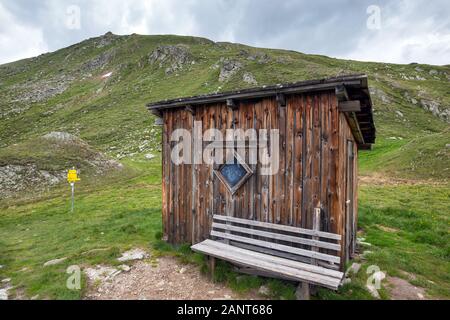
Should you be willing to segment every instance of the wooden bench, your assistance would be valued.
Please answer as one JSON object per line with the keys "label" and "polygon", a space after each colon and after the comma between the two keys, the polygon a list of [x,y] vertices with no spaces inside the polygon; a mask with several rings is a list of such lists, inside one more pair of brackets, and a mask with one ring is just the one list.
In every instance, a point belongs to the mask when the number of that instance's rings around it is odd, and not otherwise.
{"label": "wooden bench", "polygon": [[315,230],[304,229],[290,226],[274,224],[219,215],[214,215],[211,233],[211,238],[191,247],[193,251],[199,252],[212,257],[212,270],[214,266],[214,258],[218,258],[243,267],[242,272],[297,281],[308,284],[317,285],[337,290],[345,274],[339,271],[340,261],[339,257],[341,236],[336,234],[317,231],[320,219],[320,210],[316,210],[314,222]]}

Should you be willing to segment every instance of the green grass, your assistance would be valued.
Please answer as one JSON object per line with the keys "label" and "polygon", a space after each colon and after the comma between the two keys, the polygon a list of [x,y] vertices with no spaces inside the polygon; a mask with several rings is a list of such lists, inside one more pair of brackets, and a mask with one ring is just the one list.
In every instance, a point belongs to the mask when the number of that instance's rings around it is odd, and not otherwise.
{"label": "green grass", "polygon": [[[0,270],[1,277],[6,276],[13,278],[13,285],[24,291],[26,296],[31,297],[38,294],[41,299],[81,299],[85,285],[83,281],[83,291],[72,291],[67,289],[65,285],[68,276],[64,272],[69,265],[87,266],[99,263],[110,264],[117,263],[115,259],[121,251],[134,247],[142,247],[148,249],[155,238],[155,233],[161,230],[160,175],[159,164],[156,160],[153,165],[147,167],[144,175],[109,185],[102,184],[84,189],[83,183],[78,184],[74,213],[70,213],[69,203],[69,187],[65,191],[55,190],[57,196],[23,204],[18,204],[0,209],[0,237],[1,241],[0,252],[0,264],[6,267]],[[62,257],[69,258],[63,264],[52,267],[42,267],[46,261]],[[82,254],[100,247],[108,250],[92,255]]]}
{"label": "green grass", "polygon": [[[330,299],[366,299],[371,297],[364,288],[368,276],[366,272],[367,268],[372,265],[377,266],[389,276],[399,277],[408,280],[403,272],[414,274],[417,278],[412,284],[426,289],[427,294],[433,298],[450,299],[450,243],[448,205],[450,200],[450,186],[423,185],[419,186],[402,185],[396,186],[369,186],[365,185],[360,187],[359,222],[360,236],[373,246],[364,248],[372,252],[363,263],[363,267],[356,278],[352,279],[352,283],[341,288],[338,294],[323,290],[319,292],[319,297]],[[384,288],[380,293],[382,298],[389,298],[388,291]]]}
{"label": "green grass", "polygon": [[[83,291],[70,291],[64,286],[68,275],[64,272],[69,265],[115,264],[117,255],[125,249],[138,246],[153,250],[155,254],[172,254],[186,262],[197,263],[206,272],[204,257],[190,253],[187,246],[174,248],[160,241],[161,213],[160,161],[141,162],[146,151],[158,154],[161,148],[161,128],[153,126],[154,119],[145,108],[145,103],[171,98],[249,87],[242,79],[243,72],[251,72],[260,85],[321,78],[346,73],[366,73],[369,77],[369,87],[384,93],[372,95],[378,138],[373,150],[360,153],[360,174],[382,176],[385,180],[402,178],[408,180],[406,185],[362,186],[360,192],[360,227],[374,248],[357,277],[337,293],[326,290],[319,290],[318,299],[371,299],[364,287],[367,280],[366,268],[374,263],[391,275],[402,276],[401,270],[417,274],[414,284],[425,288],[430,296],[449,298],[449,224],[448,220],[450,165],[448,122],[443,121],[410,100],[436,100],[444,110],[450,105],[449,88],[450,66],[402,65],[342,60],[290,51],[255,48],[239,44],[219,43],[195,37],[133,35],[112,37],[110,44],[102,48],[96,48],[97,37],[53,53],[0,66],[0,166],[7,164],[34,164],[43,170],[61,170],[74,165],[83,170],[82,181],[76,187],[76,213],[69,214],[69,187],[62,185],[38,195],[33,192],[24,193],[17,198],[0,201],[0,266],[0,277],[11,277],[19,295],[58,299],[78,299],[83,296],[87,284],[83,281]],[[215,281],[224,281],[239,293],[253,290],[264,284],[270,287],[273,298],[292,299],[296,288],[290,283],[240,275],[232,271],[228,264],[219,263]],[[165,67],[148,64],[148,56],[158,45],[186,45],[196,63],[172,75],[165,75]],[[58,77],[63,74],[73,76],[74,80],[65,92],[46,101],[34,103],[15,101],[27,88],[19,89],[24,85]],[[124,159],[126,169],[107,176],[92,176],[87,162],[98,150]],[[70,149],[51,145],[40,137],[52,131],[66,131],[78,136],[89,144]],[[238,60],[245,66],[225,83],[218,82],[219,70],[212,68],[222,57]],[[92,70],[90,75],[81,71],[86,62],[107,51],[115,50],[114,58],[102,69]],[[62,256],[69,258],[62,265],[45,268],[43,262]],[[269,58],[266,63],[249,60],[243,50],[251,54],[266,54]],[[94,255],[82,255],[87,251],[100,248],[107,249]],[[113,77],[101,81],[100,75],[113,70]],[[3,115],[6,110],[23,108],[22,112]],[[381,298],[389,298],[387,290],[381,290]],[[406,79],[420,75],[425,81]],[[397,230],[389,233],[385,227]]]}
{"label": "green grass", "polygon": [[448,129],[442,132],[428,135],[410,140],[397,140],[379,139],[377,143],[371,151],[365,151],[360,153],[360,174],[367,174],[376,173],[387,176],[409,178],[415,180],[429,180],[445,182],[450,181],[450,148],[447,146],[450,140],[450,130]]}
{"label": "green grass", "polygon": [[[373,254],[369,255],[368,263],[377,264],[390,275],[402,277],[401,270],[415,274],[417,278],[416,285],[426,288],[429,295],[450,299],[450,236],[449,232],[450,220],[449,214],[450,190],[449,185],[443,186],[432,186],[428,185],[416,186],[399,185],[401,186],[363,186],[361,194],[361,205],[360,226],[363,230],[367,241],[373,244]],[[392,232],[384,232],[383,227],[388,227],[398,231]]]}
{"label": "green grass", "polygon": [[[45,197],[32,200],[3,203],[0,212],[0,264],[6,267],[0,270],[0,277],[11,277],[18,291],[28,297],[38,294],[40,298],[63,299],[78,299],[82,297],[87,286],[84,279],[82,291],[70,291],[64,286],[68,276],[65,271],[69,265],[85,266],[99,264],[117,265],[116,259],[120,252],[133,247],[141,247],[153,251],[154,255],[167,254],[177,256],[182,263],[197,263],[204,272],[208,272],[204,256],[191,253],[188,246],[173,247],[161,241],[161,216],[160,159],[149,162],[127,160],[126,164],[132,167],[135,175],[103,183],[79,184],[77,188],[76,207],[74,214],[69,213],[69,188],[55,189]],[[338,293],[323,289],[319,290],[317,299],[372,299],[364,287],[368,276],[365,271],[368,266],[377,265],[391,276],[404,277],[400,271],[411,272],[418,277],[414,284],[425,288],[431,297],[450,298],[450,248],[448,206],[450,195],[449,186],[424,185],[418,186],[399,185],[395,186],[361,186],[360,191],[360,217],[359,224],[362,234],[372,246],[369,250],[373,251],[352,283],[341,288]],[[214,281],[224,282],[237,292],[244,294],[250,290],[256,290],[263,284],[270,288],[271,298],[282,299],[294,299],[295,287],[292,283],[241,275],[233,271],[229,264],[219,261]],[[42,267],[46,261],[67,256],[67,261],[58,266]],[[94,249],[106,249],[91,255],[82,254]],[[389,298],[388,292],[384,288],[381,292],[382,298]],[[390,228],[396,232],[385,232],[384,227]]]}
{"label": "green grass", "polygon": [[32,164],[36,165],[37,169],[50,171],[63,170],[75,166],[89,174],[93,173],[92,167],[88,162],[94,160],[99,156],[98,152],[82,141],[78,140],[72,143],[68,143],[40,137],[29,140],[25,142],[9,146],[9,147],[0,149],[0,166],[13,165],[27,165]]}
{"label": "green grass", "polygon": [[[126,169],[111,176],[93,178],[89,176],[77,185],[75,214],[69,214],[69,189],[65,186],[52,189],[36,198],[30,197],[0,201],[0,264],[7,266],[0,270],[0,277],[12,277],[18,296],[58,299],[78,299],[83,297],[86,289],[85,278],[81,291],[68,290],[65,285],[68,276],[65,272],[68,266],[77,265],[84,267],[97,264],[117,264],[116,259],[121,251],[134,247],[142,247],[153,251],[153,255],[168,254],[178,257],[182,263],[196,263],[204,273],[208,272],[204,256],[191,253],[188,245],[173,247],[161,241],[161,170],[159,157],[150,163],[142,161],[141,154],[138,158],[125,160]],[[373,299],[365,288],[367,279],[366,268],[375,264],[392,276],[404,277],[403,271],[413,273],[417,278],[412,284],[425,288],[431,297],[449,298],[450,249],[448,206],[450,198],[450,187],[440,183],[415,186],[407,185],[363,186],[360,190],[360,213],[359,226],[362,230],[362,235],[374,246],[369,249],[373,252],[364,263],[361,272],[336,293],[329,290],[320,289],[316,299]],[[42,169],[59,169],[70,164],[65,161],[79,159],[80,163],[94,155],[95,151],[88,146],[75,150],[53,150],[46,140],[38,138],[27,143],[14,145],[0,150],[0,159],[6,163],[38,163]],[[295,287],[292,283],[242,275],[234,272],[229,264],[219,261],[214,281],[224,282],[235,291],[244,294],[265,284],[270,290],[269,299],[295,299]],[[410,149],[413,142],[420,148],[425,144],[413,141],[409,143],[402,140],[384,140],[371,152],[360,153],[360,166],[363,174],[373,173],[383,162],[386,170],[384,174],[395,174],[388,164],[399,160],[392,155],[404,155],[399,150]],[[61,257],[69,258],[63,264],[51,267],[43,267],[44,262]],[[428,150],[420,154],[428,158],[431,164],[438,168],[437,161]],[[445,140],[438,134],[429,142],[440,147]],[[384,289],[380,291],[382,298],[389,299],[388,291]],[[84,254],[95,249],[105,249],[94,254]],[[385,227],[390,228],[396,232],[386,232]]]}

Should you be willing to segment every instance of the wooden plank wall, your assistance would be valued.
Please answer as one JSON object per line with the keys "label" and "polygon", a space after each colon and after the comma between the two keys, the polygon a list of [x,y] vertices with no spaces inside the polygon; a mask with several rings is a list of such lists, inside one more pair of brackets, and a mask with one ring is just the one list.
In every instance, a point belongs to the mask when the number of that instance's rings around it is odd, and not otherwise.
{"label": "wooden plank wall", "polygon": [[[322,210],[321,230],[341,234],[345,239],[345,203],[346,141],[354,139],[344,115],[339,113],[337,100],[334,91],[299,95],[290,95],[286,97],[286,107],[278,106],[275,97],[248,101],[238,101],[238,108],[234,110],[227,107],[225,103],[196,106],[194,114],[181,109],[164,112],[163,157],[163,214],[164,234],[171,243],[197,243],[209,237],[212,215],[217,214],[308,228],[312,228],[313,209],[320,206]],[[171,148],[170,135],[175,128],[191,129],[195,120],[203,122],[203,132],[210,128],[216,128],[222,131],[224,138],[227,128],[245,129],[280,129],[280,170],[276,176],[260,176],[260,160],[257,165],[251,168],[256,172],[233,197],[224,185],[214,176],[213,167],[205,164],[175,166],[170,159]],[[357,198],[354,202],[356,215],[357,209]],[[248,150],[245,155],[248,162]]]}

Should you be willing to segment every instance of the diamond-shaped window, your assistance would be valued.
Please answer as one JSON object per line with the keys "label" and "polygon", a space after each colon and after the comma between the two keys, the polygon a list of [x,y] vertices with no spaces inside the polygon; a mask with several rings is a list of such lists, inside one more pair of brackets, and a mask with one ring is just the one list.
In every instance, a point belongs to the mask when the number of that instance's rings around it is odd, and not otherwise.
{"label": "diamond-shaped window", "polygon": [[218,169],[214,171],[219,180],[226,185],[229,191],[233,194],[237,192],[240,187],[244,185],[246,181],[250,178],[253,173],[250,167],[246,164],[242,160],[236,152],[234,152],[234,159],[233,163],[226,163],[221,165]]}

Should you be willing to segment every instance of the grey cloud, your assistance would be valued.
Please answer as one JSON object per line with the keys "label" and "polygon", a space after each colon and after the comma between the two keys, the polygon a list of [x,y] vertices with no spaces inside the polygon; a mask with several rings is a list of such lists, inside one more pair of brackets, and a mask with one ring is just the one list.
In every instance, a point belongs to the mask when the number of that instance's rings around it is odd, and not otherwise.
{"label": "grey cloud", "polygon": [[[99,0],[95,1],[83,0],[18,0],[14,1],[0,0],[0,5],[14,17],[16,23],[42,31],[43,38],[49,50],[54,50],[109,31],[120,34],[125,34],[134,31],[153,34],[170,33],[201,36],[217,41],[230,41],[259,46],[297,50],[306,53],[322,54],[335,57],[368,60],[372,59],[390,62],[408,62],[413,61],[445,64],[442,55],[447,53],[446,39],[450,34],[450,2],[443,0],[426,1],[422,0],[395,1],[351,0],[332,1],[318,0],[314,1],[298,0],[275,1],[271,0],[179,0],[155,0],[139,1]],[[64,27],[67,5],[78,5],[81,9],[82,28],[78,30],[70,30]],[[366,22],[368,17],[366,10],[369,5],[377,5],[381,7],[382,29],[377,31],[367,29]],[[0,20],[0,37],[9,27],[3,27]],[[5,62],[2,54],[0,49],[0,62]],[[430,34],[435,35],[435,40],[428,39]],[[384,44],[389,46],[380,51]]]}

